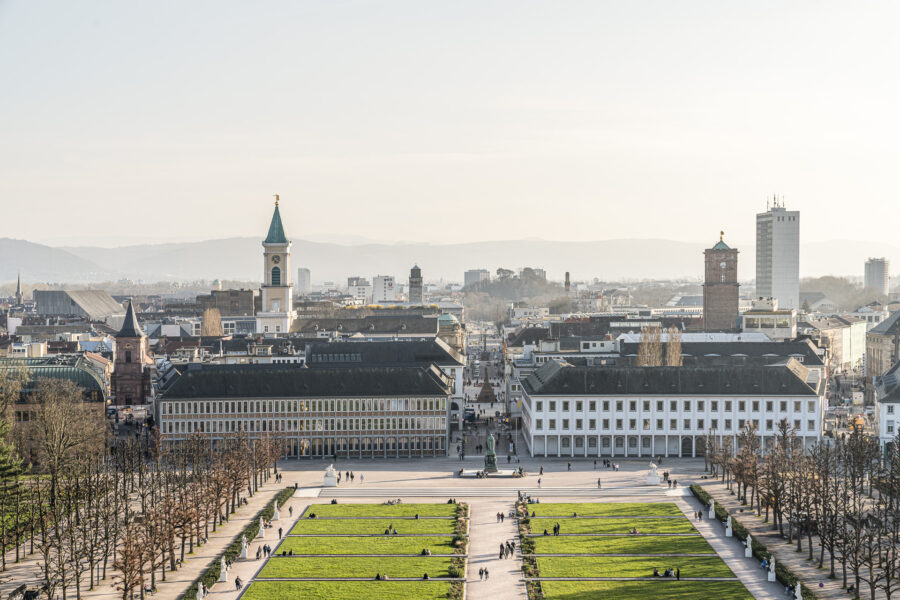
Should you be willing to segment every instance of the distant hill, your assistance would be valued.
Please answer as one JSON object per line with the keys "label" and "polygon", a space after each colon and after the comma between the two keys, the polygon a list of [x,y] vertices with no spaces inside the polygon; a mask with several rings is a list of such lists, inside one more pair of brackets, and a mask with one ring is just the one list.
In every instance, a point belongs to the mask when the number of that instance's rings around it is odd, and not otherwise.
{"label": "distant hill", "polygon": [[90,260],[73,254],[62,249],[9,238],[0,238],[0,282],[15,280],[20,271],[25,281],[58,282],[85,282],[106,280],[114,276],[111,271],[98,265]]}
{"label": "distant hill", "polygon": [[[418,263],[426,280],[444,279],[461,282],[464,270],[485,267],[493,272],[500,266],[513,269],[525,266],[543,267],[551,279],[560,280],[568,270],[574,280],[594,279],[619,280],[701,278],[703,270],[703,249],[709,245],[655,239],[641,240],[629,239],[582,242],[523,240],[446,244],[408,243],[364,243],[349,245],[295,239],[293,245],[291,266],[293,273],[301,266],[311,268],[313,281],[331,280],[340,283],[349,275],[371,276],[388,273],[404,280],[413,264]],[[125,278],[147,281],[170,280],[226,279],[261,280],[262,258],[261,240],[255,238],[232,238],[183,243],[147,244],[110,248],[88,247],[53,247],[0,237],[0,281],[12,281],[20,269],[28,282],[86,282]],[[870,256],[885,256],[900,264],[900,248],[886,244],[852,241],[805,243],[801,248],[801,275],[805,277],[832,274],[861,276],[865,259]],[[753,279],[755,271],[755,251],[752,245],[738,244],[741,280]]]}

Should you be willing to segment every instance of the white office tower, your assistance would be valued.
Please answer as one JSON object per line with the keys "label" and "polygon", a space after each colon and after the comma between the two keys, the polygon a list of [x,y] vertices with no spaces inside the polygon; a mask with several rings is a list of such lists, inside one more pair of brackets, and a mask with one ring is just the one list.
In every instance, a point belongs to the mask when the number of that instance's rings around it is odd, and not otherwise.
{"label": "white office tower", "polygon": [[397,297],[397,292],[395,284],[395,280],[393,276],[387,276],[377,275],[373,281],[373,300],[375,303],[395,301]]}
{"label": "white office tower", "polygon": [[869,258],[865,264],[865,272],[864,283],[866,288],[870,288],[878,291],[878,292],[887,296],[890,291],[889,266],[889,261],[885,258]]}
{"label": "white office tower", "polygon": [[308,294],[312,291],[311,284],[311,273],[309,268],[298,268],[298,274],[297,287],[299,295],[304,295]]}
{"label": "white office tower", "polygon": [[782,201],[776,198],[765,213],[757,214],[756,282],[757,296],[776,299],[780,308],[799,310],[799,211],[787,211]]}

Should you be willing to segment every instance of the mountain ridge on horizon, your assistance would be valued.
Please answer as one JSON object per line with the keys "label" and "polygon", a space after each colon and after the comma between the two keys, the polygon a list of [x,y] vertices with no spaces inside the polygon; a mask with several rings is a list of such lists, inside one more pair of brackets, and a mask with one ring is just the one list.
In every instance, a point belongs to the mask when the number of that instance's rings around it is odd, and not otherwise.
{"label": "mountain ridge on horizon", "polygon": [[[315,282],[331,280],[342,283],[347,276],[358,275],[370,278],[377,274],[390,274],[403,281],[414,262],[420,265],[427,280],[461,281],[466,269],[507,267],[513,269],[529,266],[544,268],[551,279],[561,280],[567,270],[575,280],[701,279],[703,270],[703,250],[712,245],[655,238],[625,238],[591,241],[529,240],[502,240],[450,243],[398,242],[373,242],[351,245],[294,238],[291,268],[308,267]],[[0,238],[0,281],[14,280],[20,270],[25,281],[95,282],[123,278],[146,281],[216,279],[261,279],[261,240],[256,237],[231,237],[188,242],[146,243],[111,247],[91,246],[51,246],[9,238]],[[801,243],[801,277],[836,274],[862,276],[864,260],[870,256],[900,257],[900,247],[889,244],[848,240]],[[755,250],[740,253],[740,279],[751,280],[755,269]]]}

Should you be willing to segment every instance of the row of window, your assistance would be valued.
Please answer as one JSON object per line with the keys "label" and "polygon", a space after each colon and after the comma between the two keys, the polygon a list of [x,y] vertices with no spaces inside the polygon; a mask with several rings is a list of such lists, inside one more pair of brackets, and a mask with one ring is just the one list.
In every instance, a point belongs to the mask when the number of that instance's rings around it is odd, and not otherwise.
{"label": "row of window", "polygon": [[[549,400],[547,406],[550,412],[556,411],[559,406],[563,412],[569,412],[573,405],[576,412],[582,412],[587,405],[589,412],[597,412],[598,402],[594,400],[586,401],[579,400],[573,401],[565,400],[561,401]],[[669,412],[691,412],[696,405],[696,412],[704,412],[706,408],[706,400],[668,400]],[[747,411],[748,401],[744,400],[723,400],[722,403],[726,412],[732,411],[736,401],[738,411],[743,412]],[[624,412],[625,406],[625,400],[602,400],[602,412],[609,412],[614,401],[615,412]],[[752,412],[759,412],[762,405],[760,400],[751,400],[749,405]],[[655,400],[655,411],[660,412],[665,411],[666,400]],[[650,412],[653,404],[650,400],[643,400],[641,404],[642,412]],[[631,399],[628,403],[628,412],[638,412],[638,401]],[[789,402],[781,399],[778,403],[778,410],[783,413],[788,411]],[[793,412],[797,413],[802,412],[803,402],[799,400],[793,400]],[[772,400],[766,400],[764,404],[766,412],[773,412],[776,402]],[[816,400],[807,400],[807,412],[816,413]],[[714,412],[718,411],[720,406],[720,400],[709,400],[710,410]],[[545,402],[537,399],[534,403],[536,412],[544,411]]]}
{"label": "row of window", "polygon": [[446,411],[446,398],[392,398],[390,399],[336,399],[314,400],[241,400],[209,401],[161,402],[161,415],[187,414],[226,414],[249,413],[325,412],[404,411]]}
{"label": "row of window", "polygon": [[[683,419],[681,430],[706,430],[706,419]],[[638,431],[638,419],[627,419],[627,431]],[[558,420],[554,418],[547,419],[547,431],[557,431]],[[641,420],[640,431],[651,431],[651,419],[646,418]],[[779,421],[767,418],[764,431],[773,431]],[[614,419],[615,431],[625,431],[625,419]],[[668,431],[677,431],[679,427],[679,419],[669,419]],[[597,429],[597,419],[587,419],[587,431],[593,431]],[[561,431],[569,431],[572,420],[565,418],[561,420]],[[538,417],[535,421],[535,431],[544,431],[544,419]],[[808,419],[806,431],[815,432],[817,428],[815,419]],[[574,419],[575,429],[579,431],[584,430],[585,419]],[[664,419],[656,419],[654,431],[664,431]],[[714,430],[719,430],[720,419],[711,419],[708,426]],[[724,419],[724,431],[732,431],[733,419]],[[602,419],[602,430],[609,431],[611,419]],[[802,423],[800,419],[793,419],[793,427],[800,432]],[[743,419],[737,419],[738,430],[743,429],[747,421]],[[751,421],[759,428],[761,423],[757,418]]]}
{"label": "row of window", "polygon": [[216,420],[176,421],[166,420],[162,422],[162,433],[227,433],[244,431],[255,432],[330,432],[350,431],[429,430],[446,431],[446,417],[397,417],[393,418],[310,419],[277,420]]}

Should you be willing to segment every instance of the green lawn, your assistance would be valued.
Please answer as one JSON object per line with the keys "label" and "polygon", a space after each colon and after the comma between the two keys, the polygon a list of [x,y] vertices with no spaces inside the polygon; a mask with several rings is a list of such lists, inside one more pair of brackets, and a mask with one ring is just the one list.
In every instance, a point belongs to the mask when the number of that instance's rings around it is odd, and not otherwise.
{"label": "green lawn", "polygon": [[555,523],[559,523],[561,527],[561,533],[629,533],[634,526],[641,533],[696,533],[696,530],[688,519],[655,519],[649,518],[632,520],[626,519],[568,518],[533,519],[531,523],[532,533],[541,534],[545,528],[551,533]]}
{"label": "green lawn", "polygon": [[538,517],[571,517],[576,511],[581,516],[684,516],[683,512],[673,503],[541,503],[528,505],[529,512],[535,512]]}
{"label": "green lawn", "polygon": [[362,599],[395,600],[445,600],[451,583],[426,581],[414,582],[381,582],[377,581],[365,582],[334,582],[320,581],[318,582],[258,582],[252,583],[243,598],[247,600],[283,600],[289,598],[296,598],[306,600],[357,600]]}
{"label": "green lawn", "polygon": [[448,577],[451,561],[449,557],[323,557],[283,557],[277,556],[270,559],[257,576],[261,578],[298,578],[321,577],[373,577],[377,573],[385,574],[390,577],[420,577],[427,572],[430,577]]}
{"label": "green lawn", "polygon": [[403,504],[395,505],[373,504],[318,504],[310,505],[305,514],[315,513],[319,517],[396,517],[407,516],[411,517],[417,514],[424,517],[455,517],[457,505],[453,504],[423,503],[421,504]]}
{"label": "green lawn", "polygon": [[578,536],[570,537],[549,535],[531,538],[535,541],[535,554],[614,554],[618,553],[627,554],[698,553],[714,553],[712,549],[702,536],[681,537],[659,536],[604,537]]}
{"label": "green lawn", "polygon": [[372,519],[307,519],[298,521],[290,533],[297,534],[344,534],[351,535],[374,534],[383,534],[391,525],[401,534],[453,534],[455,521],[451,519],[421,519],[417,520],[407,519],[390,520]]}
{"label": "green lawn", "polygon": [[592,581],[570,582],[541,582],[545,600],[646,600],[650,598],[654,600],[692,600],[703,599],[728,600],[753,600],[753,597],[740,582],[680,582],[666,579],[649,582],[606,582]]}
{"label": "green lawn", "polygon": [[661,573],[667,568],[680,568],[684,577],[734,577],[733,573],[719,557],[702,558],[694,557],[661,557],[657,559],[641,557],[589,557],[558,557],[536,558],[541,577],[641,577],[652,576],[654,567]]}
{"label": "green lawn", "polygon": [[438,537],[406,537],[394,536],[360,537],[346,536],[344,537],[287,537],[277,548],[277,553],[292,550],[296,554],[420,554],[423,548],[429,548],[433,554],[453,554],[452,536]]}

